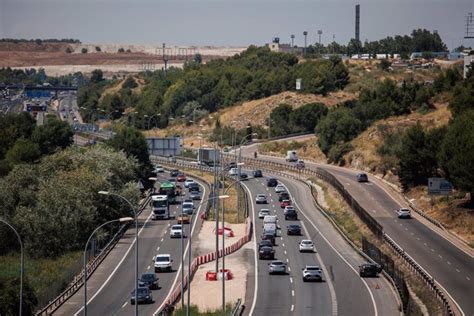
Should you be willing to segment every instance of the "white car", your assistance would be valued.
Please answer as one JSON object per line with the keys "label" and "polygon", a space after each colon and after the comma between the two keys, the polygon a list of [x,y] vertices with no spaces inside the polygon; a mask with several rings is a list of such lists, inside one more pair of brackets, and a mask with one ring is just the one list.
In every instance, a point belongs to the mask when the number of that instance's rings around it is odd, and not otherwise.
{"label": "white car", "polygon": [[275,187],[275,191],[277,194],[283,192],[287,191],[286,190],[284,186],[280,184]]}
{"label": "white car", "polygon": [[158,173],[162,173],[164,172],[164,168],[162,166],[158,165],[156,165],[154,169],[155,172]]}
{"label": "white car", "polygon": [[320,267],[318,266],[314,266],[306,265],[305,268],[302,269],[303,272],[302,273],[303,280],[304,282],[311,281],[315,281],[322,282],[323,280],[322,275],[322,271]]}
{"label": "white car", "polygon": [[181,224],[177,224],[172,226],[171,225],[170,236],[172,238],[178,238],[185,237],[185,234],[184,229]]}
{"label": "white car", "polygon": [[173,261],[170,254],[159,254],[154,257],[153,258],[155,272],[164,271],[164,270],[168,271],[172,271],[172,263]]}
{"label": "white car", "polygon": [[191,183],[192,183],[195,181],[191,179],[186,179],[184,184],[185,188],[188,188],[190,184]]}
{"label": "white car", "polygon": [[271,214],[270,213],[269,209],[261,209],[259,212],[258,216],[261,220],[262,219],[266,216]]}
{"label": "white car", "polygon": [[310,240],[302,240],[299,245],[299,251],[302,252],[314,252],[314,245],[312,241]]}
{"label": "white car", "polygon": [[231,168],[229,171],[229,175],[234,176],[238,175],[238,168]]}
{"label": "white car", "polygon": [[405,208],[401,208],[397,211],[398,215],[398,218],[411,218],[411,211],[409,209]]}

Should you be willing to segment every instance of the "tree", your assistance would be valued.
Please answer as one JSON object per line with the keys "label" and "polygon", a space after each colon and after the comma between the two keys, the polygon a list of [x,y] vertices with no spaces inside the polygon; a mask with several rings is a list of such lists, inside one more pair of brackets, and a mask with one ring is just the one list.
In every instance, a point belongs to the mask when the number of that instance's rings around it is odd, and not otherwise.
{"label": "tree", "polygon": [[118,53],[124,53],[125,52],[124,48],[119,48],[118,51]]}
{"label": "tree", "polygon": [[402,144],[400,152],[399,171],[399,175],[400,181],[404,189],[419,185],[426,185],[428,178],[438,174],[438,162],[437,155],[445,134],[445,128],[433,129],[426,133],[421,125],[418,124],[406,130],[402,138]]}
{"label": "tree", "polygon": [[280,104],[271,112],[270,117],[270,127],[271,131],[270,132],[272,136],[277,136],[286,135],[291,133],[292,129],[288,121],[290,115],[292,111],[292,107],[287,104]]}
{"label": "tree", "polygon": [[103,81],[104,80],[103,73],[101,69],[96,69],[92,71],[91,79],[90,79],[92,83],[98,83]]}
{"label": "tree", "polygon": [[68,46],[65,51],[68,55],[69,54],[73,52],[74,50],[70,47]]}
{"label": "tree", "polygon": [[101,52],[101,48],[98,46],[95,47],[96,52]]}
{"label": "tree", "polygon": [[70,125],[66,122],[61,121],[56,118],[49,118],[45,124],[36,128],[33,133],[31,138],[33,142],[37,144],[41,150],[42,154],[50,154],[56,151],[58,148],[63,149],[69,146],[73,143],[73,137],[74,133]]}
{"label": "tree", "polygon": [[10,113],[4,116],[0,116],[0,159],[2,159],[10,147],[15,143],[17,139],[21,138],[28,139],[30,138],[36,125],[36,122],[29,113],[25,112],[21,112],[20,114],[16,114]]}
{"label": "tree", "polygon": [[[19,290],[20,278],[18,277],[2,277],[0,280],[0,315],[19,315],[19,298],[20,288]],[[35,311],[38,300],[33,289],[30,284],[28,278],[24,278],[23,283],[23,302],[22,311],[23,315],[33,315]]]}
{"label": "tree", "polygon": [[147,174],[151,173],[151,163],[149,158],[148,145],[145,138],[142,133],[133,127],[121,127],[116,133],[108,142],[108,145],[117,150],[122,150],[126,153],[127,157],[135,157],[141,165],[141,169],[139,173],[142,178],[147,178]]}
{"label": "tree", "polygon": [[20,138],[15,143],[7,152],[5,156],[6,159],[10,165],[14,165],[20,163],[24,163],[33,162],[41,156],[41,152],[38,144],[33,143],[29,140]]}
{"label": "tree", "polygon": [[462,84],[456,86],[453,92],[453,96],[449,104],[449,108],[454,116],[456,116],[462,113],[467,110],[474,109],[474,104],[472,100],[474,100],[474,80],[470,79],[471,80],[467,80]]}
{"label": "tree", "polygon": [[202,55],[198,53],[194,55],[194,62],[197,64],[201,64],[202,62]]}
{"label": "tree", "polygon": [[122,89],[132,89],[138,87],[138,85],[135,80],[132,76],[129,76],[124,82],[122,85]]}
{"label": "tree", "polygon": [[474,206],[474,123],[474,110],[470,110],[463,113],[463,115],[457,116],[448,127],[445,138],[442,144],[440,156],[441,164],[448,178],[460,189],[470,193],[470,207]]}
{"label": "tree", "polygon": [[296,109],[290,113],[289,118],[289,124],[292,128],[292,133],[303,132],[313,132],[317,124],[327,113],[327,108],[324,104],[320,103],[311,103],[302,106]]}
{"label": "tree", "polygon": [[360,120],[356,118],[348,108],[338,108],[338,109],[330,111],[319,123],[316,128],[316,135],[318,138],[318,144],[322,151],[327,155],[329,152],[332,146],[340,142],[347,142],[349,141],[359,134],[363,126]]}
{"label": "tree", "polygon": [[379,68],[384,71],[388,71],[391,65],[391,63],[386,59],[382,59],[378,65]]}
{"label": "tree", "polygon": [[87,48],[82,48],[81,51],[82,54],[86,54],[88,52]]}
{"label": "tree", "polygon": [[363,52],[362,45],[361,41],[353,38],[351,38],[347,46],[347,52],[349,56],[351,56],[355,54],[359,54]]}

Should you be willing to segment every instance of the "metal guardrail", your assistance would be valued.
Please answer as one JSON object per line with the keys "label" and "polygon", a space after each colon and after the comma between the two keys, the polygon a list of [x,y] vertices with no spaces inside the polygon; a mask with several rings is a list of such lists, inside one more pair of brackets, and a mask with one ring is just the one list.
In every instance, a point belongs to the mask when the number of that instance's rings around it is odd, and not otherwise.
{"label": "metal guardrail", "polygon": [[242,305],[242,300],[240,297],[235,304],[235,305],[231,313],[231,316],[239,316],[241,315],[243,311],[244,305]]}
{"label": "metal guardrail", "polygon": [[[84,282],[84,270],[82,270],[81,273],[74,278],[73,282],[70,283],[67,288],[46,306],[37,312],[36,315],[44,316],[53,314],[59,307],[77,292]],[[123,236],[131,224],[129,223],[122,225],[117,232],[111,239],[108,243],[101,251],[92,261],[87,264],[87,274],[88,278],[89,278]],[[139,207],[137,217],[145,209],[148,204],[150,200],[150,195],[148,195],[142,202]]]}

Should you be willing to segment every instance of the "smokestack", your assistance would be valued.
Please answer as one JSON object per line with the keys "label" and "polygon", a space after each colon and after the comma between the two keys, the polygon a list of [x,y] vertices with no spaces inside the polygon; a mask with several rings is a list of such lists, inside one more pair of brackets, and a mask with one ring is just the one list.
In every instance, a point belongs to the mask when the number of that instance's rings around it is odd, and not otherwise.
{"label": "smokestack", "polygon": [[358,3],[355,7],[355,38],[358,42],[360,39],[360,6]]}

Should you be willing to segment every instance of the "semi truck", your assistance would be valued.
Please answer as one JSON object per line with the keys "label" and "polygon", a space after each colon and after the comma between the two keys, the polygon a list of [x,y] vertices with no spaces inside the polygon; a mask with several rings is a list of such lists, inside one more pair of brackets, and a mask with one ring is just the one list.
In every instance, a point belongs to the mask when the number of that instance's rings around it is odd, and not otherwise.
{"label": "semi truck", "polygon": [[152,195],[151,205],[152,207],[152,219],[169,219],[170,215],[169,209],[168,196],[166,195]]}
{"label": "semi truck", "polygon": [[220,155],[219,150],[212,148],[200,148],[198,151],[198,163],[201,164],[210,166],[219,165],[220,161]]}

